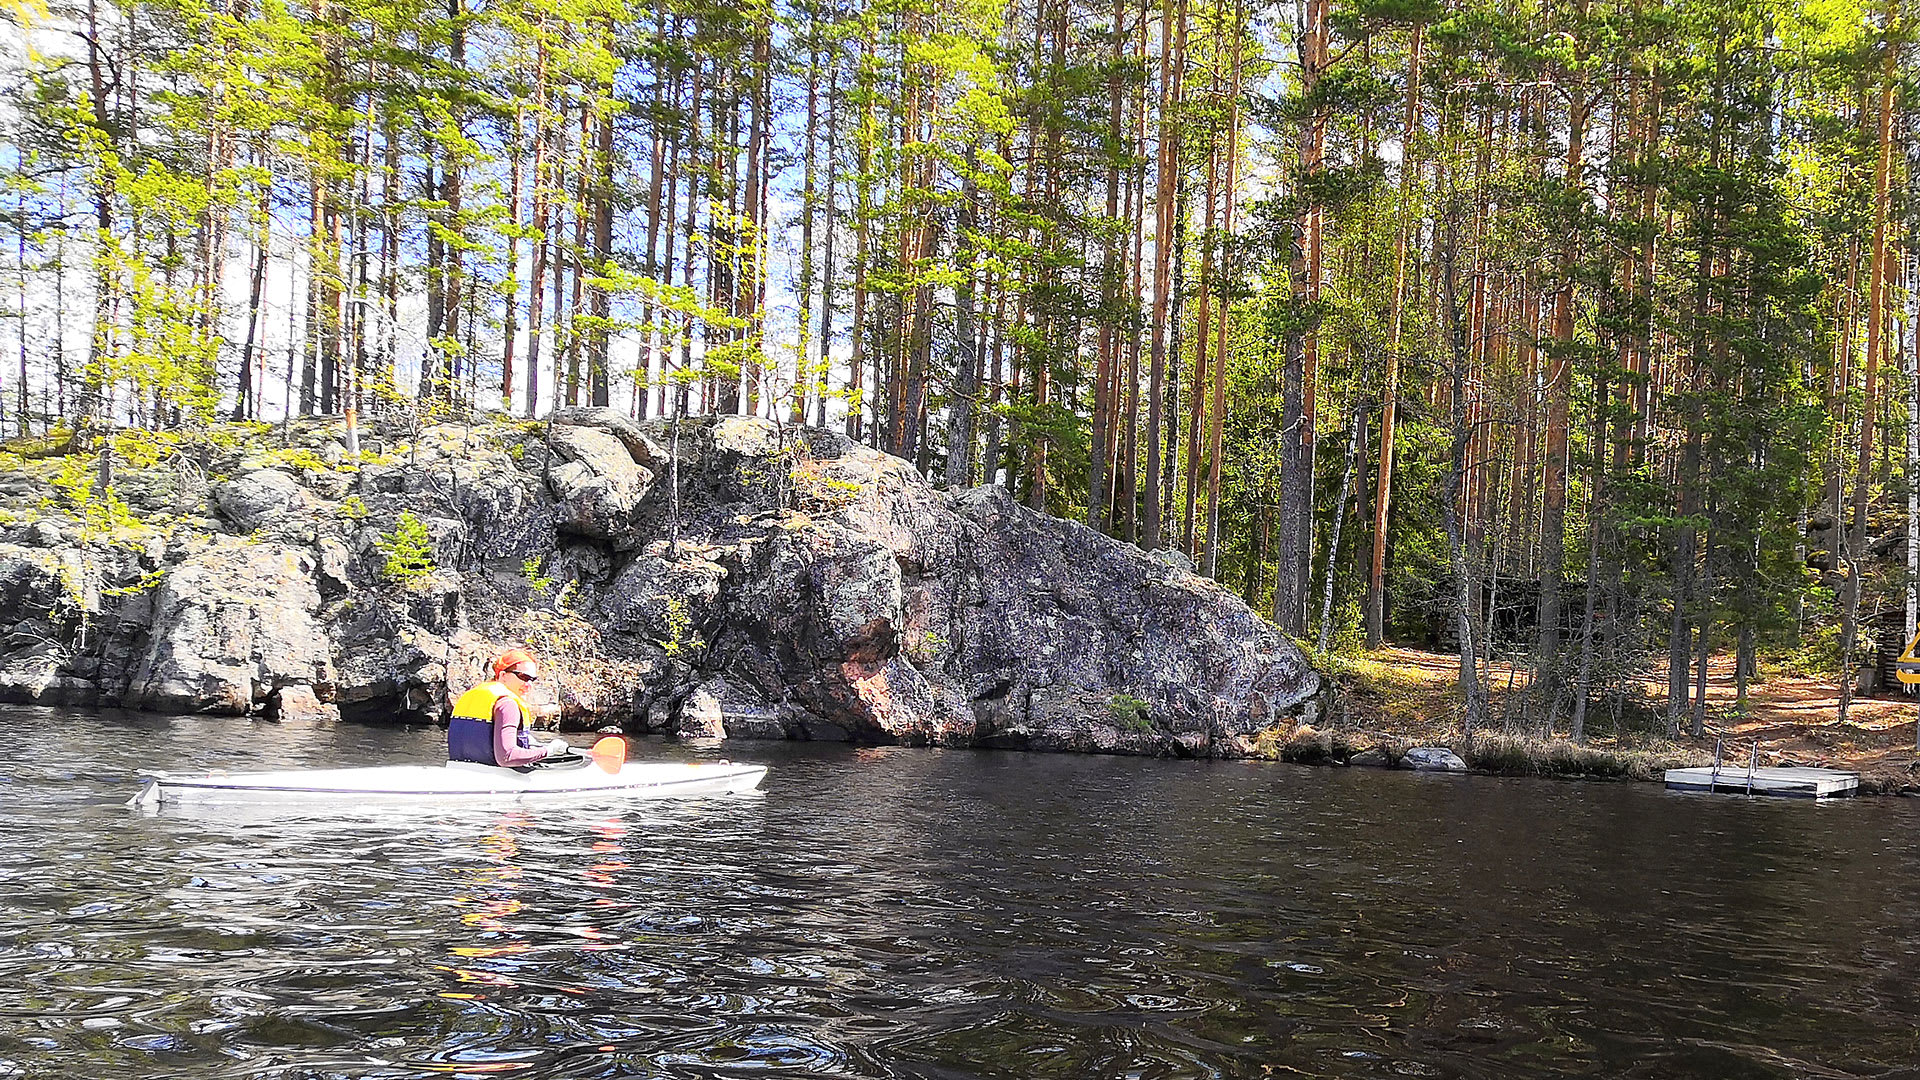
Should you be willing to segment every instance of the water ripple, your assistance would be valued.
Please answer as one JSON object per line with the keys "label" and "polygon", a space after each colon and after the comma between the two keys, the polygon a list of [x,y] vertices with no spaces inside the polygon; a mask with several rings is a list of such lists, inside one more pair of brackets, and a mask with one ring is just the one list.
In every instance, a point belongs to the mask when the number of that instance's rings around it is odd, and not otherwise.
{"label": "water ripple", "polygon": [[[0,771],[0,884],[11,916],[0,929],[0,1076],[289,1078],[552,1077],[1061,1077],[1827,1077],[1909,1069],[1920,1005],[1910,974],[1920,955],[1913,806],[1891,801],[1843,808],[1669,797],[1644,787],[1461,780],[1269,766],[801,746],[730,748],[774,766],[764,798],[606,807],[134,817],[122,809],[134,769],[177,762],[239,721],[38,713],[25,729],[48,750]],[[248,750],[263,766],[339,764],[436,753],[439,732],[342,728],[326,732],[247,727]],[[54,746],[107,746],[100,777],[44,763]],[[651,743],[636,754],[688,755],[688,747]]]}

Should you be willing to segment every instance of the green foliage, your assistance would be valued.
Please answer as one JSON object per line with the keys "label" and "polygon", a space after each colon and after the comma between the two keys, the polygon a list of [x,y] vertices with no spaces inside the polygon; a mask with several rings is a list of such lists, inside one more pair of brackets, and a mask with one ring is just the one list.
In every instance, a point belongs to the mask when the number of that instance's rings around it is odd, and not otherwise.
{"label": "green foliage", "polygon": [[538,555],[530,557],[523,561],[522,568],[522,574],[532,589],[537,593],[544,593],[551,585],[553,579],[543,576],[541,572],[544,559]]}
{"label": "green foliage", "polygon": [[1821,678],[1832,677],[1840,670],[1843,658],[1842,626],[1836,621],[1810,628],[1804,635],[1803,643],[1797,648],[1776,650],[1762,657],[1760,670],[1768,676],[1783,676],[1805,678]]}
{"label": "green foliage", "polygon": [[41,502],[42,510],[70,513],[82,522],[82,539],[93,536],[111,536],[139,528],[141,524],[129,507],[111,488],[96,492],[100,456],[96,454],[73,454],[63,459],[58,471],[49,481],[59,495]]}
{"label": "green foliage", "polygon": [[83,583],[67,560],[61,559],[55,562],[55,574],[61,590],[50,613],[56,621],[71,623],[76,626],[80,635],[84,636],[91,623],[94,606],[89,602]]}
{"label": "green foliage", "polygon": [[148,572],[129,584],[110,588],[102,589],[100,595],[104,597],[119,597],[133,595],[157,586],[167,576],[167,569],[157,569]]}
{"label": "green foliage", "polygon": [[[274,450],[269,453],[269,457],[274,463],[295,469],[322,472],[331,471],[333,467],[329,465],[313,451],[304,447],[289,447]],[[353,470],[353,466],[343,464],[342,469]]]}
{"label": "green foliage", "polygon": [[377,540],[376,546],[386,557],[382,572],[387,581],[399,584],[409,584],[434,572],[435,568],[431,555],[431,539],[425,524],[410,511],[401,512],[394,529]]}
{"label": "green foliage", "polygon": [[152,468],[175,453],[183,441],[183,436],[179,432],[122,430],[114,432],[109,441],[116,461],[125,466],[137,469]]}
{"label": "green foliage", "polygon": [[657,643],[668,656],[677,659],[688,658],[705,646],[700,637],[693,629],[690,609],[685,598],[680,596],[657,596],[663,605],[665,637]]}
{"label": "green foliage", "polygon": [[1146,734],[1152,733],[1155,728],[1148,711],[1148,703],[1125,692],[1117,692],[1110,697],[1107,706],[1109,717],[1114,726],[1124,731]]}
{"label": "green foliage", "polygon": [[356,522],[365,520],[369,514],[369,509],[359,494],[350,494],[340,502],[339,512],[341,516]]}

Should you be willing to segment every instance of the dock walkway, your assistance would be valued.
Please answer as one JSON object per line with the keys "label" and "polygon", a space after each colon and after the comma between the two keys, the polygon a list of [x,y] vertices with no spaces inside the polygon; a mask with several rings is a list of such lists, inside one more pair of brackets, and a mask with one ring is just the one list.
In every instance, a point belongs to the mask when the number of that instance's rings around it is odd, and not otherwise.
{"label": "dock walkway", "polygon": [[1854,795],[1858,787],[1859,777],[1857,773],[1817,767],[1748,767],[1724,766],[1669,769],[1664,773],[1667,788],[1678,790],[1811,798],[1824,798]]}

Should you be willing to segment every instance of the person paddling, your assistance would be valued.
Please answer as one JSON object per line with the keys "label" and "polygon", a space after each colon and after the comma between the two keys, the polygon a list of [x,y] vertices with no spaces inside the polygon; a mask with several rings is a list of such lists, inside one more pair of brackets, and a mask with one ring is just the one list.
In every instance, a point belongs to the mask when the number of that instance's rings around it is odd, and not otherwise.
{"label": "person paddling", "polygon": [[455,704],[448,730],[448,759],[517,768],[530,766],[573,750],[565,739],[555,738],[542,745],[533,742],[530,732],[536,710],[524,697],[539,677],[539,665],[533,656],[524,650],[512,649],[500,655],[492,665],[493,679],[464,693]]}

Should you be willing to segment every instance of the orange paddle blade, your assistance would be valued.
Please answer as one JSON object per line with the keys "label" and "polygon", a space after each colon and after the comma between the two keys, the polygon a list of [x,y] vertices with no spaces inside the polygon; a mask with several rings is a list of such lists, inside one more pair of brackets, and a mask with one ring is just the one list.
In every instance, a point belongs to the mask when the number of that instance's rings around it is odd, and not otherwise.
{"label": "orange paddle blade", "polygon": [[604,771],[610,774],[618,773],[626,758],[626,744],[623,738],[616,736],[609,736],[597,740],[591,749],[590,754],[595,764]]}

